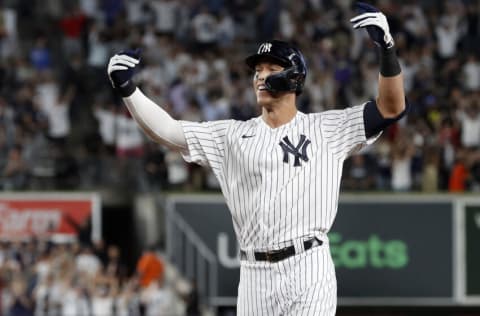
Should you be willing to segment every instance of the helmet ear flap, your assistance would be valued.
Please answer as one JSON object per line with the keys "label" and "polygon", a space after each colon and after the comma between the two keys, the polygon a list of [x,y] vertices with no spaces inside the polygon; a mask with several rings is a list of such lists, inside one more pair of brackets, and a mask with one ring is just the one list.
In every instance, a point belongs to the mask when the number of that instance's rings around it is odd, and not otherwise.
{"label": "helmet ear flap", "polygon": [[305,79],[306,75],[306,69],[305,62],[301,53],[297,48],[292,48],[295,53],[290,55],[289,58],[292,64],[293,71],[292,72],[292,79],[294,87],[292,90],[298,95],[302,93]]}
{"label": "helmet ear flap", "polygon": [[295,92],[297,96],[302,92],[304,79],[304,73],[299,69],[298,65],[293,65],[295,66],[290,67],[279,73],[274,74],[269,76],[265,79],[265,85],[268,90],[274,92],[288,92],[286,91]]}

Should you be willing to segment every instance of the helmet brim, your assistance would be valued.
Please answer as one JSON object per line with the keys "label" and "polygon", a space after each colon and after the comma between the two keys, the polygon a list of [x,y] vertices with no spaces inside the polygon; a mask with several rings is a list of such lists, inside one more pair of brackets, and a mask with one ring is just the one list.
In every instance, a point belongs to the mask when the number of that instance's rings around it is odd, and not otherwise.
{"label": "helmet brim", "polygon": [[250,56],[245,59],[245,63],[247,64],[250,69],[254,70],[256,65],[260,63],[261,62],[269,62],[280,65],[281,66],[285,68],[292,66],[290,61],[283,58],[281,58],[276,55],[268,53],[263,53],[261,54],[255,54]]}

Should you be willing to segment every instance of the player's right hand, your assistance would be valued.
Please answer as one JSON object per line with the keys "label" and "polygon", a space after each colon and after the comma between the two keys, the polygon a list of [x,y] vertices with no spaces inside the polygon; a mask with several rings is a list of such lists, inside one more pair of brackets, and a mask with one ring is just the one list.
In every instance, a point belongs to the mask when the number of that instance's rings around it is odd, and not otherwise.
{"label": "player's right hand", "polygon": [[133,50],[126,50],[114,55],[110,59],[107,70],[109,78],[111,83],[114,88],[121,89],[129,84],[134,74],[135,68],[140,62],[140,49]]}

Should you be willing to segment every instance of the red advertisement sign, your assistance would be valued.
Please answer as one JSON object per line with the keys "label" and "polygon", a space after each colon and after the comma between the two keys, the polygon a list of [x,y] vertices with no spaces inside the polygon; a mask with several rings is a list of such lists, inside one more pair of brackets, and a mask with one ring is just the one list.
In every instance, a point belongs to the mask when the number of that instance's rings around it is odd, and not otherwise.
{"label": "red advertisement sign", "polygon": [[74,236],[77,232],[76,225],[80,225],[85,221],[92,220],[92,215],[96,206],[95,199],[87,197],[83,198],[67,197],[60,196],[59,198],[42,196],[41,194],[38,195],[30,195],[10,197],[0,196],[0,238],[22,238],[32,236],[41,236],[58,234]]}

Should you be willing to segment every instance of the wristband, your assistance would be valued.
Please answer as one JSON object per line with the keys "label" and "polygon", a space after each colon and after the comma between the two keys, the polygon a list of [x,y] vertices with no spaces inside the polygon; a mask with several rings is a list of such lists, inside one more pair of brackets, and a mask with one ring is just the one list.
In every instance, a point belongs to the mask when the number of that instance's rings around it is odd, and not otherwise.
{"label": "wristband", "polygon": [[136,88],[136,86],[131,80],[127,80],[126,82],[121,85],[116,87],[116,90],[120,93],[123,98],[128,97],[131,95],[132,95]]}
{"label": "wristband", "polygon": [[397,75],[401,73],[401,68],[396,55],[395,50],[394,48],[386,49],[380,48],[380,72],[382,76],[387,77],[392,77]]}

